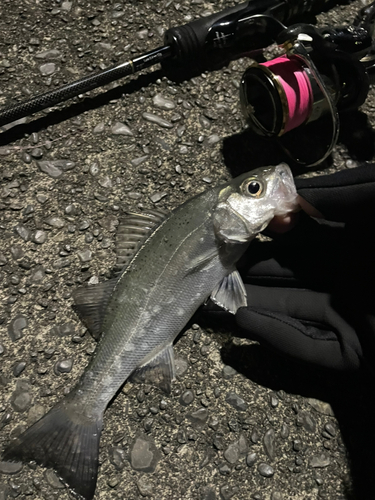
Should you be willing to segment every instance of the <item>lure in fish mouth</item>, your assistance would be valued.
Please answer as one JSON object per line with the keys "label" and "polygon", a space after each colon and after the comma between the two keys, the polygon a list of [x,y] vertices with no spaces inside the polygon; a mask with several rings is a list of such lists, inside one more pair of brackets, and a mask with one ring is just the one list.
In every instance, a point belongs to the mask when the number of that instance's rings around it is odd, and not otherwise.
{"label": "lure in fish mouth", "polygon": [[223,186],[218,186],[189,200],[168,214],[155,210],[146,210],[141,214],[129,214],[119,226],[116,241],[117,259],[114,278],[106,282],[78,289],[74,294],[75,310],[95,338],[99,339],[95,353],[73,390],[38,421],[13,441],[3,452],[2,460],[9,461],[35,462],[54,469],[59,477],[78,497],[88,500],[94,498],[98,468],[99,443],[105,409],[126,380],[147,381],[168,392],[175,377],[173,347],[173,341],[202,303],[209,297],[220,306],[233,313],[247,304],[245,288],[235,265],[257,233],[265,228],[274,216],[295,210],[297,196],[291,172],[287,165],[281,164],[275,167],[264,167],[242,175]]}

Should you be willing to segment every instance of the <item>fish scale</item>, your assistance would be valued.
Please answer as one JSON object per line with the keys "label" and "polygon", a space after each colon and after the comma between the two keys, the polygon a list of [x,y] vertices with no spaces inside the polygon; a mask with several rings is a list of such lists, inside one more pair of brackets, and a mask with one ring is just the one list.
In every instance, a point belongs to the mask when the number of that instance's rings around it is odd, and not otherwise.
{"label": "fish scale", "polygon": [[174,367],[172,343],[201,304],[210,296],[214,302],[233,314],[247,304],[245,288],[235,265],[257,233],[263,230],[275,215],[282,215],[295,209],[297,195],[290,169],[284,163],[274,167],[264,167],[242,175],[228,183],[196,196],[165,216],[155,209],[140,215],[130,214],[118,230],[116,276],[107,282],[79,289],[74,293],[75,309],[94,337],[100,339],[93,357],[74,389],[38,421],[18,437],[3,452],[3,461],[32,461],[54,469],[61,480],[69,486],[76,495],[85,500],[91,500],[95,492],[98,468],[99,442],[103,424],[103,414],[108,404],[125,381],[131,376],[135,380],[150,382],[169,392],[174,375]]}

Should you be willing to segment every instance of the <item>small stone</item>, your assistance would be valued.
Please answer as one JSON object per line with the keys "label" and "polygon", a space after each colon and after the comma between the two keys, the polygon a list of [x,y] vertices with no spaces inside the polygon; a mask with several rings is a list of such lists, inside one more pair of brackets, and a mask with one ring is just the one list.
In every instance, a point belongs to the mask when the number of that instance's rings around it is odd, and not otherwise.
{"label": "small stone", "polygon": [[156,192],[150,196],[150,200],[154,203],[156,203],[158,202],[168,194],[167,192]]}
{"label": "small stone", "polygon": [[54,217],[49,217],[45,219],[45,223],[50,226],[57,229],[62,229],[65,225],[65,221],[62,219],[58,217],[56,217],[52,216]]}
{"label": "small stone", "polygon": [[45,243],[45,242],[47,238],[47,234],[45,231],[41,230],[37,230],[34,235],[33,237],[33,241],[36,243],[41,245],[41,244]]}
{"label": "small stone", "polygon": [[160,458],[160,453],[157,449],[153,441],[149,438],[145,436],[139,436],[135,441],[132,447],[130,454],[130,459],[131,465],[133,469],[142,472],[154,472],[157,464]]}
{"label": "small stone", "polygon": [[253,452],[251,453],[249,453],[246,457],[246,464],[250,467],[252,467],[256,461],[257,457],[257,454]]}
{"label": "small stone", "polygon": [[18,377],[24,370],[26,366],[26,362],[25,361],[21,361],[21,362],[16,363],[13,368],[13,375],[16,377]]}
{"label": "small stone", "polygon": [[166,128],[173,128],[173,124],[170,122],[161,117],[161,116],[146,112],[145,111],[142,115],[142,116],[145,120],[158,125],[161,127]]}
{"label": "small stone", "polygon": [[264,435],[263,440],[263,442],[265,451],[271,461],[273,461],[275,458],[276,451],[275,446],[275,433],[273,429],[269,429],[269,431],[268,429]]}
{"label": "small stone", "polygon": [[274,469],[268,464],[264,463],[260,463],[258,466],[258,471],[261,476],[268,478],[272,477],[274,474]]}
{"label": "small stone", "polygon": [[0,252],[0,266],[3,266],[7,264],[7,260],[5,255],[3,254],[5,253]]}
{"label": "small stone", "polygon": [[99,174],[100,168],[98,163],[94,163],[90,165],[89,170],[90,174],[94,177]]}
{"label": "small stone", "polygon": [[[10,462],[0,461],[0,473],[14,475],[12,474],[16,474],[22,470],[23,466],[24,465],[20,462]],[[1,497],[1,492],[0,494],[0,499]]]}
{"label": "small stone", "polygon": [[47,59],[54,60],[61,59],[62,55],[60,51],[56,49],[49,49],[51,50],[44,51],[39,53],[35,55],[35,58],[40,59]]}
{"label": "small stone", "polygon": [[42,158],[43,154],[43,150],[40,148],[35,148],[31,151],[30,155],[35,159],[38,159]]}
{"label": "small stone", "polygon": [[239,396],[234,392],[233,393],[232,391],[227,394],[226,398],[226,402],[230,404],[232,406],[239,411],[246,411],[247,407],[247,403]]}
{"label": "small stone", "polygon": [[105,124],[104,122],[100,122],[94,127],[93,132],[95,134],[99,134],[103,132],[105,128]]}
{"label": "small stone", "polygon": [[237,371],[235,369],[228,365],[225,365],[222,371],[223,375],[223,376],[225,379],[229,379],[236,375],[237,373]]}
{"label": "small stone", "polygon": [[330,423],[326,423],[324,427],[325,431],[332,437],[335,437],[336,435],[336,430],[334,426]]}
{"label": "small stone", "polygon": [[275,491],[271,494],[270,500],[283,500],[284,497],[283,497],[282,493]]}
{"label": "small stone", "polygon": [[122,470],[125,466],[126,455],[124,449],[123,449],[119,447],[116,447],[112,448],[109,455],[110,461],[116,468],[118,470]]}
{"label": "small stone", "polygon": [[226,463],[222,463],[219,467],[219,472],[223,475],[229,475],[231,471],[231,468]]}
{"label": "small stone", "polygon": [[330,404],[316,399],[314,398],[307,398],[307,402],[317,411],[322,414],[330,416],[334,416],[334,413],[332,408]]}
{"label": "small stone", "polygon": [[188,391],[183,392],[180,397],[180,404],[183,404],[181,405],[186,406],[192,403],[194,399],[194,393],[190,390],[186,390]]}
{"label": "small stone", "polygon": [[149,155],[145,155],[131,160],[132,165],[136,167],[137,167],[144,163],[149,157]]}
{"label": "small stone", "polygon": [[280,435],[283,439],[287,439],[289,436],[289,429],[288,425],[284,422],[283,421],[282,426],[280,431]]}
{"label": "small stone", "polygon": [[14,341],[18,340],[23,336],[22,331],[23,329],[27,328],[28,324],[27,319],[26,317],[22,315],[18,315],[12,320],[8,326],[8,333],[11,339]]}
{"label": "small stone", "polygon": [[173,101],[168,99],[164,97],[160,94],[156,94],[153,99],[153,105],[161,109],[167,110],[171,110],[175,108],[177,106],[176,105]]}
{"label": "small stone", "polygon": [[149,497],[153,495],[153,487],[152,485],[145,476],[142,476],[137,482],[137,486],[140,493],[142,497]]}
{"label": "small stone", "polygon": [[74,168],[76,163],[68,160],[46,160],[44,161],[37,161],[38,166],[40,170],[48,175],[53,178],[59,178],[65,172]]}
{"label": "small stone", "polygon": [[222,499],[225,500],[229,500],[239,492],[239,487],[237,486],[223,485],[220,489],[220,494]]}
{"label": "small stone", "polygon": [[126,125],[125,124],[120,122],[116,122],[112,127],[111,130],[112,134],[117,135],[133,136],[134,135],[130,128]]}
{"label": "small stone", "polygon": [[99,185],[104,188],[111,188],[113,187],[113,183],[110,177],[108,176],[106,176],[104,177],[98,181]]}
{"label": "small stone", "polygon": [[53,488],[56,489],[65,489],[64,485],[60,480],[54,471],[50,469],[47,469],[44,474],[48,484]]}
{"label": "small stone", "polygon": [[190,418],[192,421],[194,423],[198,425],[203,425],[206,421],[208,417],[208,410],[205,408],[201,408],[196,411],[190,414]]}
{"label": "small stone", "polygon": [[309,458],[309,464],[311,467],[318,468],[322,468],[326,467],[331,464],[330,463],[330,457],[324,453],[323,453],[319,455],[315,455]]}
{"label": "small stone", "polygon": [[28,412],[27,423],[29,427],[45,415],[46,411],[44,406],[40,405],[36,404],[38,405],[33,405]]}
{"label": "small stone", "polygon": [[239,458],[240,454],[238,443],[239,442],[235,442],[230,444],[224,452],[224,458],[231,464],[233,464],[237,462]]}
{"label": "small stone", "polygon": [[19,393],[17,389],[16,390],[12,395],[11,400],[11,404],[13,408],[16,412],[23,412],[27,409],[29,408],[31,401],[31,396],[29,392],[20,392]]}
{"label": "small stone", "polygon": [[31,232],[24,224],[20,223],[19,223],[15,226],[15,230],[18,235],[26,242],[30,240],[31,234]]}
{"label": "small stone", "polygon": [[309,413],[303,413],[302,418],[302,425],[308,432],[315,433],[316,429],[316,422],[312,415]]}
{"label": "small stone", "polygon": [[36,196],[37,201],[42,204],[44,204],[49,198],[48,196],[43,193],[38,193]]}
{"label": "small stone", "polygon": [[2,355],[3,354],[5,350],[3,345],[1,343],[0,346],[0,355]]}
{"label": "small stone", "polygon": [[44,63],[46,64],[42,64],[39,68],[40,71],[43,76],[48,76],[53,74],[56,70],[56,64],[54,63]]}
{"label": "small stone", "polygon": [[88,262],[92,260],[93,254],[91,250],[87,249],[77,252],[77,254],[81,262],[84,263]]}
{"label": "small stone", "polygon": [[211,134],[206,140],[206,144],[210,146],[215,144],[221,141],[221,138],[216,134]]}
{"label": "small stone", "polygon": [[54,367],[54,370],[55,374],[68,373],[72,370],[73,364],[73,358],[69,358],[69,359],[57,361]]}
{"label": "small stone", "polygon": [[185,359],[179,358],[175,358],[175,369],[176,375],[177,377],[181,377],[188,369],[188,363]]}

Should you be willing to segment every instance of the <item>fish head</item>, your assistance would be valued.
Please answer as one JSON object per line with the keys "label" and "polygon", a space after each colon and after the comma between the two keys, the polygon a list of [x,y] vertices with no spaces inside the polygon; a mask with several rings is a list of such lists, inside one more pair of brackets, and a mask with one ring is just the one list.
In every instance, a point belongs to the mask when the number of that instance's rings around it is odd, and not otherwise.
{"label": "fish head", "polygon": [[215,208],[213,218],[215,233],[218,238],[227,242],[238,243],[248,242],[258,233],[265,229],[275,215],[282,215],[298,210],[297,195],[292,173],[287,164],[283,163],[275,166],[262,167],[242,175],[234,179],[220,190],[218,197],[218,203]]}

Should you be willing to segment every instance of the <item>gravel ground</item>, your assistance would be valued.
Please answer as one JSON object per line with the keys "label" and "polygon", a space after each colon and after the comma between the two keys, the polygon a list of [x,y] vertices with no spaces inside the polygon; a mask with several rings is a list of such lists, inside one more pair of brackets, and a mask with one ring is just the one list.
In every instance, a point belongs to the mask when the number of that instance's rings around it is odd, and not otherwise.
{"label": "gravel ground", "polygon": [[[42,113],[0,134],[0,448],[49,409],[76,383],[96,345],[71,308],[73,290],[83,282],[95,283],[109,277],[115,260],[113,249],[116,226],[124,211],[148,207],[172,208],[198,192],[247,169],[284,159],[281,154],[244,131],[238,96],[239,80],[249,61],[239,60],[220,70],[208,72],[178,84],[168,80],[161,70],[149,71],[74,100],[49,113]],[[368,381],[316,372],[283,360],[232,332],[195,320],[180,337],[175,347],[178,378],[168,398],[152,387],[126,384],[105,414],[96,499],[195,499],[199,500],[364,499],[374,499],[374,428],[371,419],[372,387]],[[123,2],[89,0],[1,0],[0,11],[0,106],[42,92],[160,45],[164,29],[234,4],[228,0],[212,3],[201,0],[134,0]],[[375,94],[372,90],[363,108],[343,120],[340,141],[331,158],[320,169],[325,172],[354,167],[358,161],[373,159]],[[40,467],[0,464],[0,498],[68,499],[70,495],[53,472]],[[318,16],[318,23],[349,23],[364,2],[356,1]]]}

